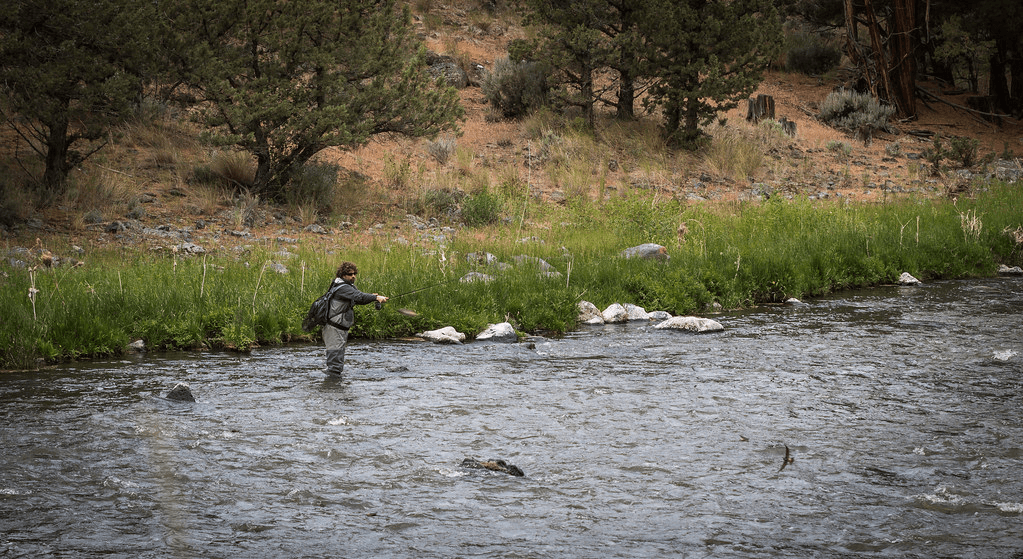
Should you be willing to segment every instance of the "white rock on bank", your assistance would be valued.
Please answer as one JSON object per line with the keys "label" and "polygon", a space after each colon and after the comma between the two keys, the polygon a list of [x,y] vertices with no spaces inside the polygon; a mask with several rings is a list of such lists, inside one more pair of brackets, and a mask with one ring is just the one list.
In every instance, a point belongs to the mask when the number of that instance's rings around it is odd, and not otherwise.
{"label": "white rock on bank", "polygon": [[466,335],[457,331],[452,327],[448,326],[437,330],[427,331],[418,334],[416,336],[435,343],[452,344],[460,344],[466,339]]}
{"label": "white rock on bank", "polygon": [[496,324],[492,324],[485,330],[476,337],[476,340],[484,340],[503,343],[514,343],[518,341],[518,337],[512,325],[507,322]]}

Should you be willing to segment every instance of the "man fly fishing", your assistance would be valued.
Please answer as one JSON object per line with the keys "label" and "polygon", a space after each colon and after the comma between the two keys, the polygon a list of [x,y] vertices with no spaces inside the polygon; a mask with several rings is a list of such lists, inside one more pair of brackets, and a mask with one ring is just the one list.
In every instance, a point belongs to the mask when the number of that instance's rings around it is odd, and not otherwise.
{"label": "man fly fishing", "polygon": [[340,377],[343,371],[345,352],[348,339],[349,329],[354,325],[354,306],[372,303],[382,304],[388,300],[386,296],[361,292],[354,284],[358,271],[355,263],[344,261],[338,268],[333,283],[334,293],[331,299],[326,323],[321,331],[326,348],[326,359],[327,371],[329,375]]}

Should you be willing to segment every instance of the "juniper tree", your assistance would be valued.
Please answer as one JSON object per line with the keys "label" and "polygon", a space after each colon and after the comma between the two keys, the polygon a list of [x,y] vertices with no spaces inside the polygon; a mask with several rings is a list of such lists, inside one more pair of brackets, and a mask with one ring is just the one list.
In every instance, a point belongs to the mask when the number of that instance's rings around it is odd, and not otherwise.
{"label": "juniper tree", "polygon": [[329,146],[348,149],[364,145],[374,135],[391,133],[415,137],[434,137],[441,131],[452,128],[463,113],[455,90],[432,80],[425,67],[425,51],[414,34],[407,6],[399,8],[393,0],[304,0],[177,0],[173,17],[183,45],[190,45],[184,58],[186,81],[199,96],[200,120],[209,127],[208,138],[218,144],[236,146],[253,154],[257,162],[253,191],[268,198],[281,199],[291,178],[312,157]]}
{"label": "juniper tree", "polygon": [[653,49],[649,63],[652,84],[646,105],[662,109],[665,136],[674,144],[690,144],[699,137],[699,125],[709,123],[718,112],[734,108],[740,100],[748,97],[760,82],[769,62],[779,50],[782,38],[780,22],[777,13],[769,0],[651,0],[642,30],[644,38]]}
{"label": "juniper tree", "polygon": [[50,196],[59,194],[64,190],[70,172],[101,147],[111,124],[131,109],[140,96],[147,52],[143,45],[151,33],[152,4],[127,0],[95,0],[88,2],[65,0],[16,0],[0,11],[0,91],[5,96],[0,106],[4,122],[11,127],[28,148],[40,156],[46,165],[37,190]]}
{"label": "juniper tree", "polygon": [[560,101],[581,108],[590,127],[594,125],[594,105],[597,95],[594,89],[597,72],[603,67],[607,54],[607,45],[598,29],[605,5],[604,0],[579,1],[575,0],[533,0],[528,3],[531,10],[525,20],[538,28],[543,39],[539,48],[543,54],[544,63],[553,69],[561,85],[567,88]]}

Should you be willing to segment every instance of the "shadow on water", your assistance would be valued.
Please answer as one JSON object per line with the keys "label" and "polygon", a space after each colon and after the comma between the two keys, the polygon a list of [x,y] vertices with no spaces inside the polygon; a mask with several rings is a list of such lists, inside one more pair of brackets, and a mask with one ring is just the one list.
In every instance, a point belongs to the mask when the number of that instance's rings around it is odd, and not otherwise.
{"label": "shadow on water", "polygon": [[[408,342],[353,343],[342,379],[323,374],[323,348],[308,346],[259,350],[249,354],[162,354],[60,366],[35,373],[7,373],[0,382],[3,452],[0,466],[0,556],[225,557],[679,556],[694,557],[1010,556],[1023,550],[1023,477],[1019,476],[1023,447],[1023,339],[1018,335],[1023,285],[1017,278],[882,288],[821,299],[800,307],[775,307],[718,315],[726,331],[708,336],[662,331],[645,322],[582,328],[559,339],[507,345],[480,343],[450,346]],[[524,470],[524,477],[460,466],[464,458],[502,459]],[[196,403],[174,402],[162,396],[178,382],[189,382]]]}

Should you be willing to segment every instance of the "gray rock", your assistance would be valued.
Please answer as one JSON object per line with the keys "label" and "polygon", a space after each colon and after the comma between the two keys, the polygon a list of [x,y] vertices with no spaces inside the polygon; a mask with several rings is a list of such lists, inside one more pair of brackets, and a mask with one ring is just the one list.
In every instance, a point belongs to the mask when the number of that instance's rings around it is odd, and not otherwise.
{"label": "gray rock", "polygon": [[489,325],[488,328],[476,336],[476,340],[485,340],[503,343],[514,343],[518,341],[518,336],[511,324],[507,322]]}
{"label": "gray rock", "polygon": [[188,254],[202,254],[206,252],[203,247],[190,242],[185,242],[181,244],[176,246],[177,250],[180,252]]}
{"label": "gray rock", "polygon": [[785,301],[786,306],[787,305],[792,306],[807,306],[806,303],[805,303],[800,300],[796,298],[790,298]]}
{"label": "gray rock", "polygon": [[627,322],[629,318],[628,312],[622,304],[614,303],[604,310],[601,315],[605,323],[610,324]]}
{"label": "gray rock", "polygon": [[144,340],[139,339],[129,343],[128,347],[131,351],[140,352],[145,352],[146,348]]}
{"label": "gray rock", "polygon": [[1010,267],[1004,264],[1000,264],[997,272],[1001,275],[1023,275],[1023,268],[1018,266]]}
{"label": "gray rock", "polygon": [[178,383],[173,389],[166,394],[167,399],[178,401],[195,402],[195,399],[191,392],[188,383]]}
{"label": "gray rock", "polygon": [[460,283],[482,282],[487,283],[491,282],[495,279],[494,277],[483,273],[474,271],[470,271],[461,278],[459,279]]}
{"label": "gray rock", "polygon": [[578,304],[579,314],[577,318],[577,322],[588,324],[603,324],[604,322],[603,317],[600,311],[593,303],[586,301],[580,301]]}
{"label": "gray rock", "polygon": [[304,229],[305,231],[310,232],[317,234],[325,235],[329,234],[328,231],[318,224],[314,224],[307,225]]}
{"label": "gray rock", "polygon": [[282,264],[273,260],[269,265],[269,268],[279,274],[284,275],[288,274],[289,272],[288,268]]}
{"label": "gray rock", "polygon": [[642,321],[650,320],[650,315],[644,308],[631,304],[625,304],[624,308],[627,314],[627,320],[633,321],[644,320]]}
{"label": "gray rock", "polygon": [[651,311],[648,316],[650,320],[654,320],[663,321],[671,318],[672,316],[671,314],[665,311]]}
{"label": "gray rock", "polygon": [[668,260],[669,256],[665,247],[661,245],[653,243],[647,243],[633,247],[622,250],[621,256],[625,258],[639,258],[661,260]]}
{"label": "gray rock", "polygon": [[677,316],[669,319],[656,325],[655,329],[667,329],[686,330],[701,333],[722,331],[724,328],[720,323],[712,319],[692,316]]}

